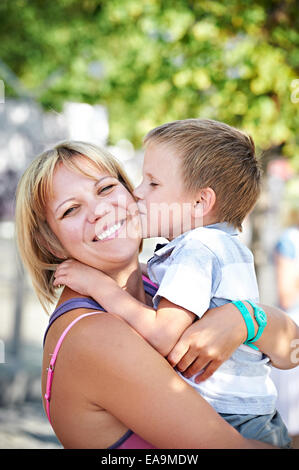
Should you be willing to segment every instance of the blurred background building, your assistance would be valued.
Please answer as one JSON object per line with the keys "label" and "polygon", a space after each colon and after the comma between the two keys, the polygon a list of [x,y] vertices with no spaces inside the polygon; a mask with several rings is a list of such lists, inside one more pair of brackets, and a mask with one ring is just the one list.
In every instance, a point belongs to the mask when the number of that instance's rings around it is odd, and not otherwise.
{"label": "blurred background building", "polygon": [[[224,4],[220,1],[199,1],[115,0],[65,0],[41,3],[37,0],[2,0],[0,9],[0,201],[0,448],[53,448],[60,447],[43,413],[40,396],[40,373],[43,333],[49,320],[36,299],[30,282],[19,261],[14,239],[14,200],[17,181],[33,157],[52,144],[65,139],[84,140],[105,146],[121,161],[136,185],[140,179],[143,155],[141,138],[152,128],[166,121],[196,117],[216,119],[248,131],[254,138],[264,171],[263,191],[257,206],[244,224],[243,240],[254,252],[262,303],[281,305],[275,260],[277,244],[287,225],[285,215],[293,210],[299,210],[299,144],[298,140],[299,62],[296,2],[230,0]],[[151,254],[156,240],[145,241],[141,260],[146,261]],[[299,428],[292,424],[293,434],[299,434]],[[299,389],[299,382],[294,382],[292,387]]]}

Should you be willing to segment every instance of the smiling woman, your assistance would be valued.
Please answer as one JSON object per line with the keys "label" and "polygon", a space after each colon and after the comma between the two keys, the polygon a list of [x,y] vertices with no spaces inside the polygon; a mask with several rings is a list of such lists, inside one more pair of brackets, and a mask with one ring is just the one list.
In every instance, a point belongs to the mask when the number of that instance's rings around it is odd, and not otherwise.
{"label": "smiling woman", "polygon": [[[103,311],[102,307],[91,299],[65,288],[54,312],[51,316],[44,340],[44,353],[42,369],[42,387],[44,408],[57,436],[65,448],[268,448],[267,444],[246,439],[220,417],[207,402],[176,373],[167,361],[124,321],[116,315]],[[22,177],[17,190],[16,221],[18,243],[23,262],[28,269],[38,296],[46,309],[57,299],[53,274],[57,266],[66,258],[74,258],[107,274],[142,304],[152,305],[153,286],[142,278],[138,255],[141,239],[138,214],[129,181],[115,159],[102,149],[79,142],[63,142],[36,158]],[[231,314],[231,329],[218,324],[218,316],[223,316],[223,311],[214,314],[217,318],[217,330],[229,341],[237,346],[243,342],[246,331],[243,320],[234,308],[224,306]]]}
{"label": "smiling woman", "polygon": [[83,263],[110,273],[112,262],[119,262],[124,255],[126,260],[129,253],[137,255],[140,241],[140,231],[137,207],[133,197],[123,184],[115,177],[108,174],[106,170],[98,167],[93,169],[93,177],[86,176],[85,162],[81,162],[79,155],[74,161],[78,172],[76,172],[60,163],[53,175],[53,193],[49,199],[46,208],[46,218],[50,228],[63,246],[63,252],[58,254],[75,259],[81,258]]}
{"label": "smiling woman", "polygon": [[[115,217],[126,214],[126,205],[130,211],[130,218],[133,218],[132,212],[138,213],[131,193],[133,189],[129,180],[120,165],[109,153],[90,144],[79,142],[65,142],[60,144],[52,150],[47,151],[34,161],[24,174],[22,180],[24,184],[19,184],[16,209],[16,223],[22,220],[22,230],[17,230],[19,251],[30,274],[37,294],[44,308],[48,311],[48,307],[57,297],[53,284],[53,274],[58,264],[63,260],[71,256],[76,258],[74,250],[81,251],[76,243],[81,235],[81,242],[87,244],[89,257],[84,261],[93,264],[94,259],[91,250],[90,242],[96,240],[96,235],[115,224]],[[117,193],[113,204],[109,203],[112,199],[105,196],[112,193]],[[105,214],[106,226],[102,226],[103,214]],[[81,225],[83,217],[86,216],[85,227]],[[98,210],[98,215],[92,214],[94,209]],[[94,226],[93,217],[97,225],[96,233]],[[51,230],[54,226],[58,231]]]}

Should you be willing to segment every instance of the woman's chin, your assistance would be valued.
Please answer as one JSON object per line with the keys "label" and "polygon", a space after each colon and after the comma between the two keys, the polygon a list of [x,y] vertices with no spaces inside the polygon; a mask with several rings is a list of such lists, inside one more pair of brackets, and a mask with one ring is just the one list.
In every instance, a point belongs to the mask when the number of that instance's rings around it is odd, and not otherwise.
{"label": "woman's chin", "polygon": [[120,243],[115,246],[113,250],[113,253],[111,253],[111,259],[115,260],[115,261],[119,260],[119,262],[123,262],[127,260],[128,262],[136,257],[137,259],[139,252],[139,248],[141,241],[141,239],[137,240],[136,239],[134,240],[126,240],[126,243]]}
{"label": "woman's chin", "polygon": [[141,238],[140,237],[136,238],[118,238],[107,240],[108,241],[99,242],[100,252],[97,257],[100,263],[102,262],[108,265],[113,264],[114,269],[117,268],[117,264],[119,263],[120,270],[124,263],[129,263],[138,257]]}

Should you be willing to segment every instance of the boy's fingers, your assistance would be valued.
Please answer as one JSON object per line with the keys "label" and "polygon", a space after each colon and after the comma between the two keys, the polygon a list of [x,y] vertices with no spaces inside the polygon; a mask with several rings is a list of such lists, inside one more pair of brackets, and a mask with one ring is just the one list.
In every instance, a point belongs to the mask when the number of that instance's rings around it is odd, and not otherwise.
{"label": "boy's fingers", "polygon": [[[199,361],[198,355],[193,352],[190,348],[187,352],[181,359],[177,364],[177,368],[185,377],[186,375],[186,373],[193,364],[196,359],[198,359]],[[193,374],[189,374],[190,377]]]}
{"label": "boy's fingers", "polygon": [[63,262],[56,268],[55,272],[55,276],[60,275],[61,275],[67,271],[68,270],[69,270],[72,265],[73,262],[74,264],[74,261],[70,259],[67,260]]}
{"label": "boy's fingers", "polygon": [[53,282],[53,285],[56,286],[60,285],[61,284],[61,280],[58,279],[60,278],[56,278]]}
{"label": "boy's fingers", "polygon": [[196,376],[195,382],[198,383],[202,382],[206,380],[213,375],[214,372],[218,369],[222,362],[217,360],[213,360],[215,361],[211,361],[206,367],[202,374],[200,374],[197,378]]}
{"label": "boy's fingers", "polygon": [[203,357],[197,357],[197,359],[192,363],[190,365],[185,371],[183,375],[187,378],[189,378],[196,374],[197,374],[202,371],[208,365],[209,361]]}
{"label": "boy's fingers", "polygon": [[59,269],[63,269],[63,268],[68,266],[74,261],[71,259],[66,259],[68,260],[64,260],[62,263],[61,262],[57,268],[57,270]]}
{"label": "boy's fingers", "polygon": [[184,343],[183,341],[179,341],[171,351],[168,355],[167,358],[168,362],[174,367],[179,363],[181,359],[187,352],[189,348],[189,345]]}
{"label": "boy's fingers", "polygon": [[63,275],[63,271],[61,270],[57,271],[57,269],[54,274],[54,277],[57,278]]}
{"label": "boy's fingers", "polygon": [[54,281],[53,282],[53,286],[55,287],[61,285],[65,285],[66,283],[66,277],[61,275],[57,275],[59,276],[56,276]]}

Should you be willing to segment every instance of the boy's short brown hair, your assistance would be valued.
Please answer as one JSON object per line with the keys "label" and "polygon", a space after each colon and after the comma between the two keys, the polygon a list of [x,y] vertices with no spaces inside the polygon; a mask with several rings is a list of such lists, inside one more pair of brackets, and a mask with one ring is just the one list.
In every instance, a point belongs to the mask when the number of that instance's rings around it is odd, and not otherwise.
{"label": "boy's short brown hair", "polygon": [[242,231],[242,223],[245,217],[251,210],[256,202],[260,192],[261,180],[261,170],[255,154],[255,146],[251,137],[245,133],[226,124],[217,121],[206,119],[185,119],[164,124],[150,131],[146,136],[144,140],[145,145],[152,143],[162,143],[171,146],[182,159],[182,173],[186,191],[194,193],[202,188],[211,187],[216,193],[216,208],[219,222],[227,222]]}

